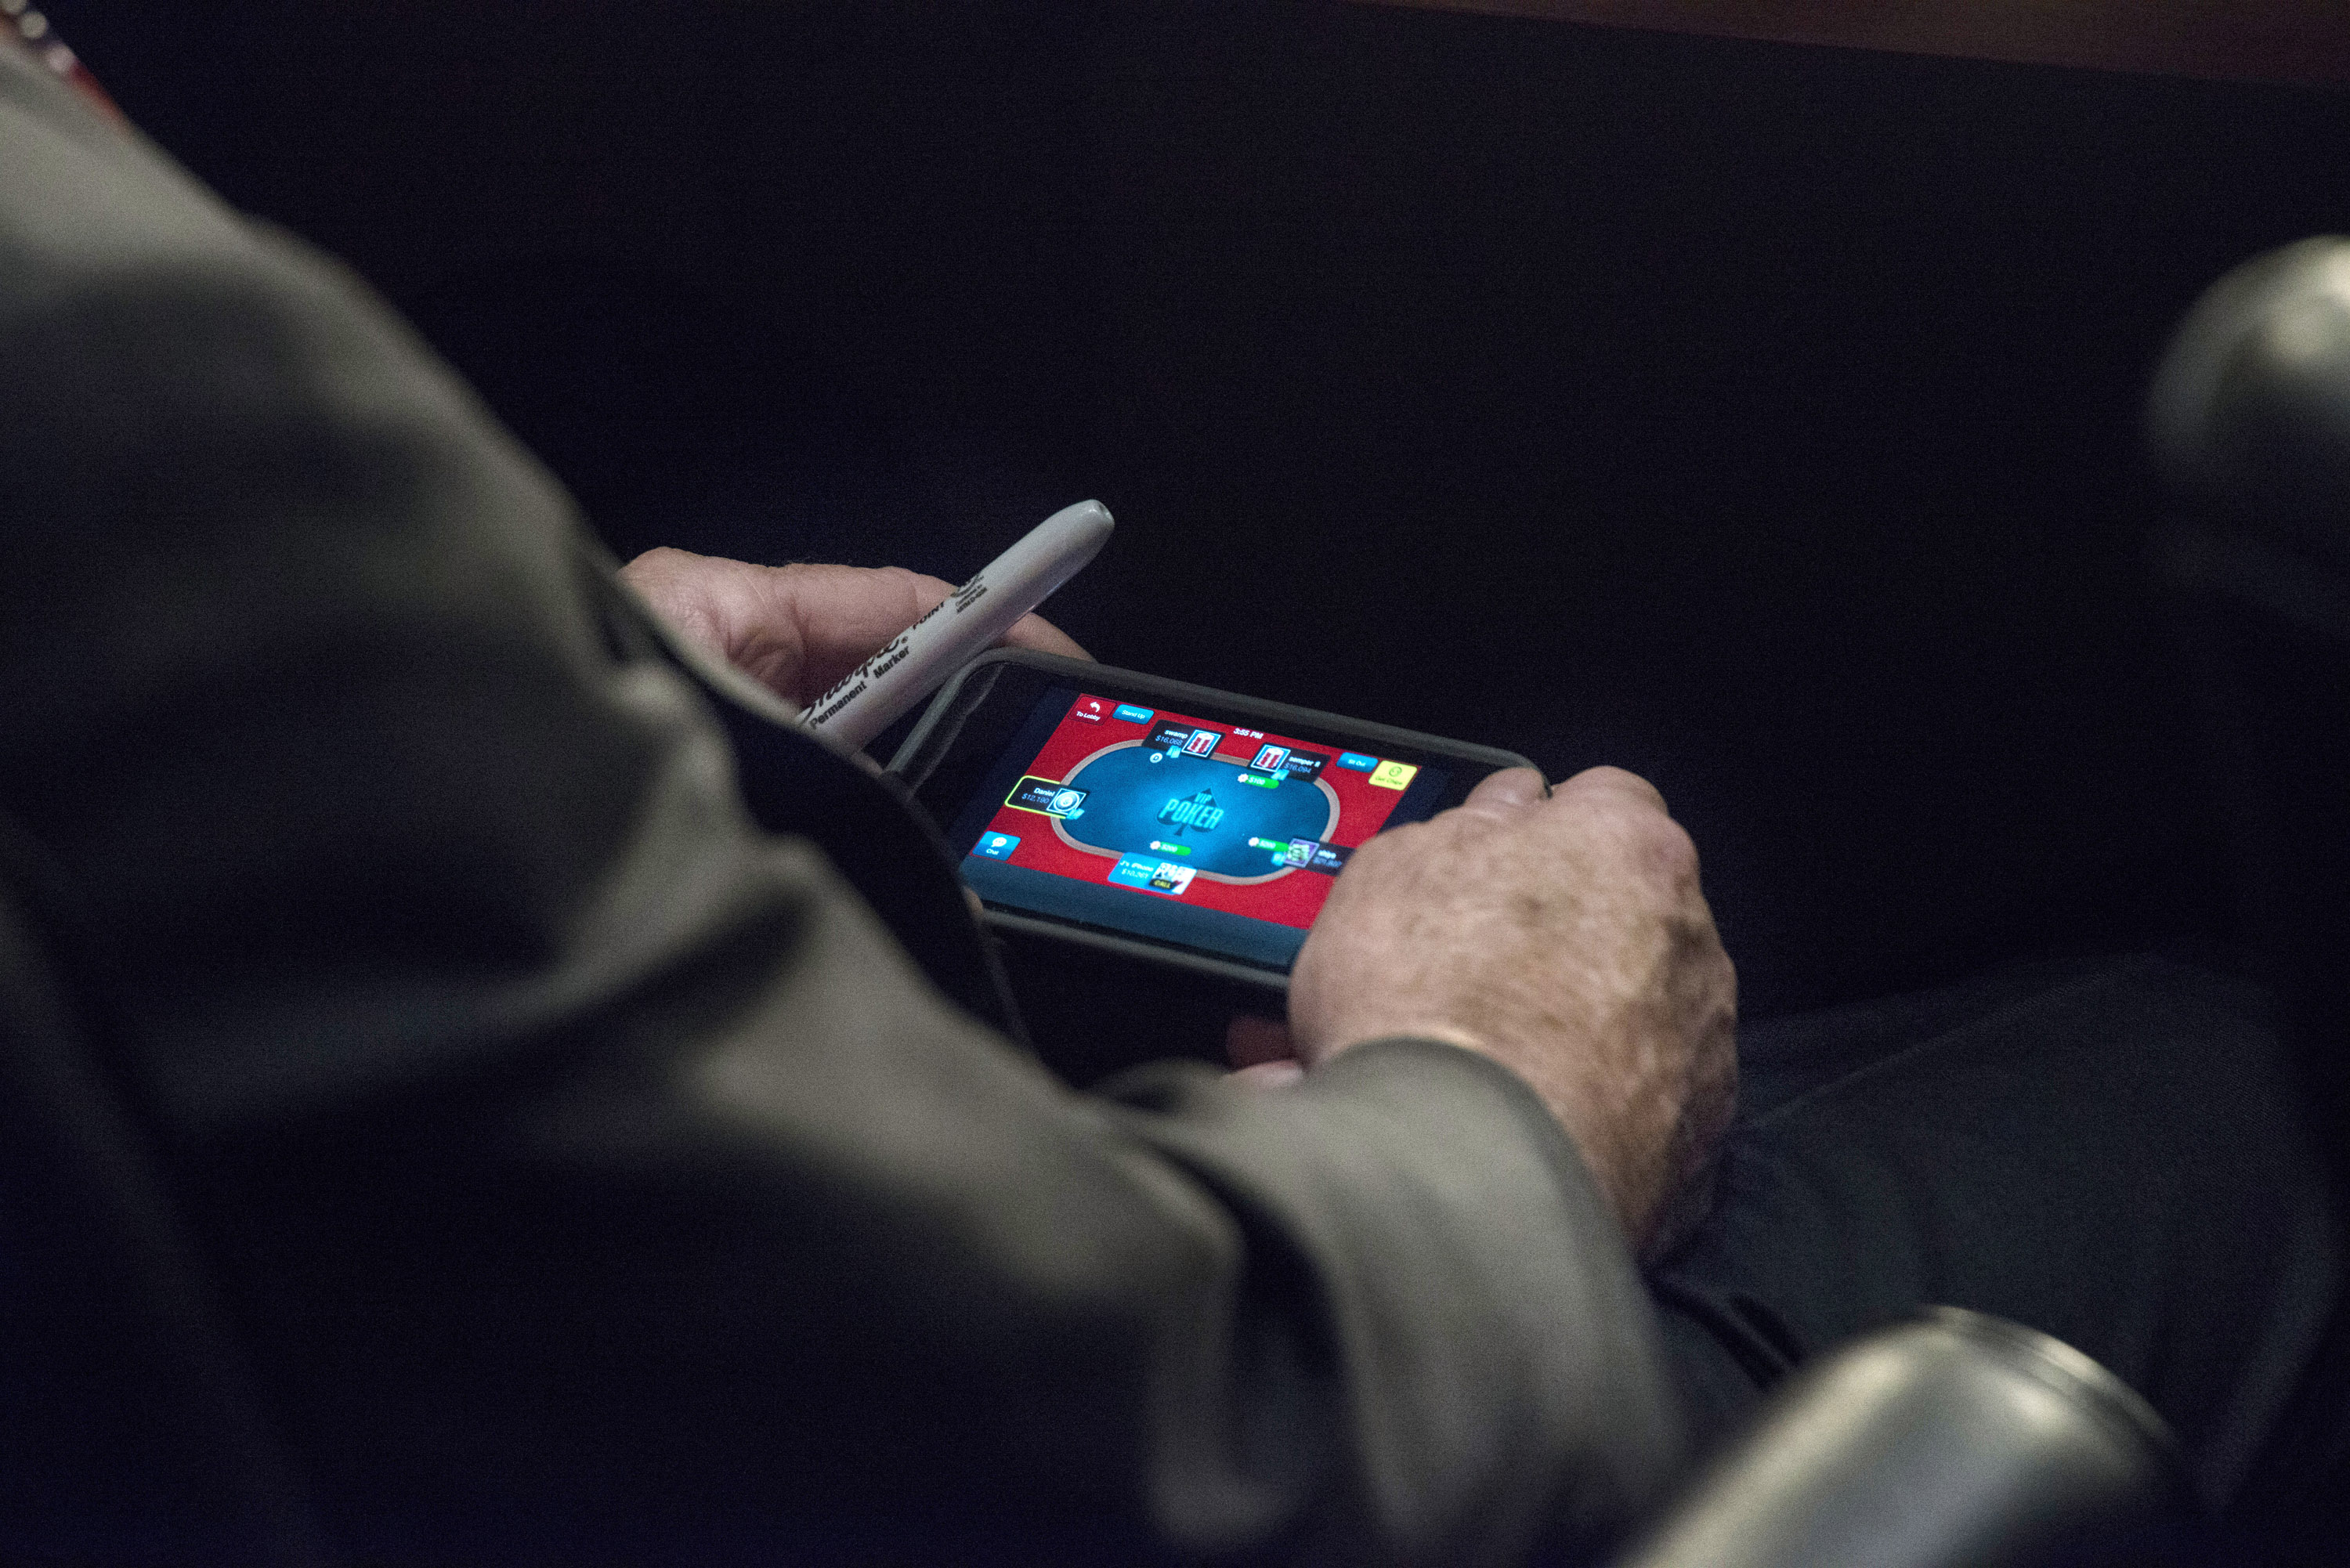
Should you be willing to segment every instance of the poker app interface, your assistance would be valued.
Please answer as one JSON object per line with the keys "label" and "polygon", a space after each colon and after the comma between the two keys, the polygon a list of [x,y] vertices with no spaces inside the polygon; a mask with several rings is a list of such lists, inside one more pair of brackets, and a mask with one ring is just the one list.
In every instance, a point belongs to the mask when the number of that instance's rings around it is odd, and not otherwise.
{"label": "poker app interface", "polygon": [[958,825],[957,839],[972,846],[962,866],[965,881],[990,903],[1191,948],[1264,966],[1285,969],[1326,901],[1333,880],[1357,848],[1386,826],[1426,816],[1447,780],[1442,766],[1359,753],[1194,714],[1162,711],[1064,686],[1047,694]]}

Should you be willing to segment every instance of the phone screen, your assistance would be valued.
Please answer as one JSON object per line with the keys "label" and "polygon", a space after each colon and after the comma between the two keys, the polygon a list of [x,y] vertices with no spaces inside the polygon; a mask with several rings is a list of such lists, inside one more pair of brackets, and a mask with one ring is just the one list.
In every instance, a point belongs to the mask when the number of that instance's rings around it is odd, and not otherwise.
{"label": "phone screen", "polygon": [[1443,759],[1376,754],[1304,736],[1270,732],[1209,713],[1167,711],[1070,685],[1046,691],[989,772],[949,834],[966,883],[992,905],[1285,971],[1351,854],[1382,828],[1431,815],[1451,775]]}

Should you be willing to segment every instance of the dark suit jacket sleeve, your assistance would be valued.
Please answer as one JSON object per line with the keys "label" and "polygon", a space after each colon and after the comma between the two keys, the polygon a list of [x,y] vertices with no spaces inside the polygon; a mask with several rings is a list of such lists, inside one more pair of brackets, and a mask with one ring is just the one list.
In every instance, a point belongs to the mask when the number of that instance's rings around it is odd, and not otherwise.
{"label": "dark suit jacket sleeve", "polygon": [[519,1549],[588,1560],[767,1554],[781,1539],[806,1560],[1133,1562],[1159,1556],[1468,1564],[1513,1556],[1546,1521],[1599,1529],[1647,1495],[1675,1456],[1648,1318],[1620,1238],[1574,1150],[1517,1079],[1468,1053],[1413,1040],[1366,1045],[1288,1094],[1250,1094],[1197,1068],[1146,1072],[1112,1098],[1081,1097],[938,993],[818,849],[750,824],[705,702],[609,615],[561,493],[384,311],[329,265],[244,223],[13,61],[0,67],[0,511],[11,544],[0,589],[8,873],[95,1020],[107,1063],[147,1122],[283,1428],[336,1525],[384,1558],[447,1561]]}

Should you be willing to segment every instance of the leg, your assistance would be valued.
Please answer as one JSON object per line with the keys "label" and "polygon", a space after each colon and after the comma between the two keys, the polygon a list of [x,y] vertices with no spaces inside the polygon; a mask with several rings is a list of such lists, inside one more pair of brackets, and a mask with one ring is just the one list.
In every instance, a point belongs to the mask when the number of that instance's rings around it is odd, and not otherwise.
{"label": "leg", "polygon": [[1725,1157],[1721,1194],[1711,1216],[1654,1275],[1653,1287],[1700,1428],[1720,1432],[1794,1361],[1928,1303],[1971,1306],[2050,1333],[2098,1359],[2144,1394],[2178,1430],[2210,1501],[2230,1498],[2303,1373],[2340,1293],[2344,1256],[2325,1175],[2280,1048],[2246,987],[2156,958],[2015,971],[1945,992],[1758,1025],[1741,1041],[1749,1096]]}

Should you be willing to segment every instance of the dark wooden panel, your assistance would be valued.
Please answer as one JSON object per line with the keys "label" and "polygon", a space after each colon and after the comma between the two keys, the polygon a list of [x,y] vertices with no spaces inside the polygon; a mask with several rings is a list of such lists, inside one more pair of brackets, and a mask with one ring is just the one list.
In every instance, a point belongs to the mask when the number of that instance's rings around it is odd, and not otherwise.
{"label": "dark wooden panel", "polygon": [[2334,0],[1920,0],[1897,5],[1877,0],[1373,0],[1384,4],[1552,18],[1600,25],[2003,60],[2222,78],[2350,83],[2350,8]]}

